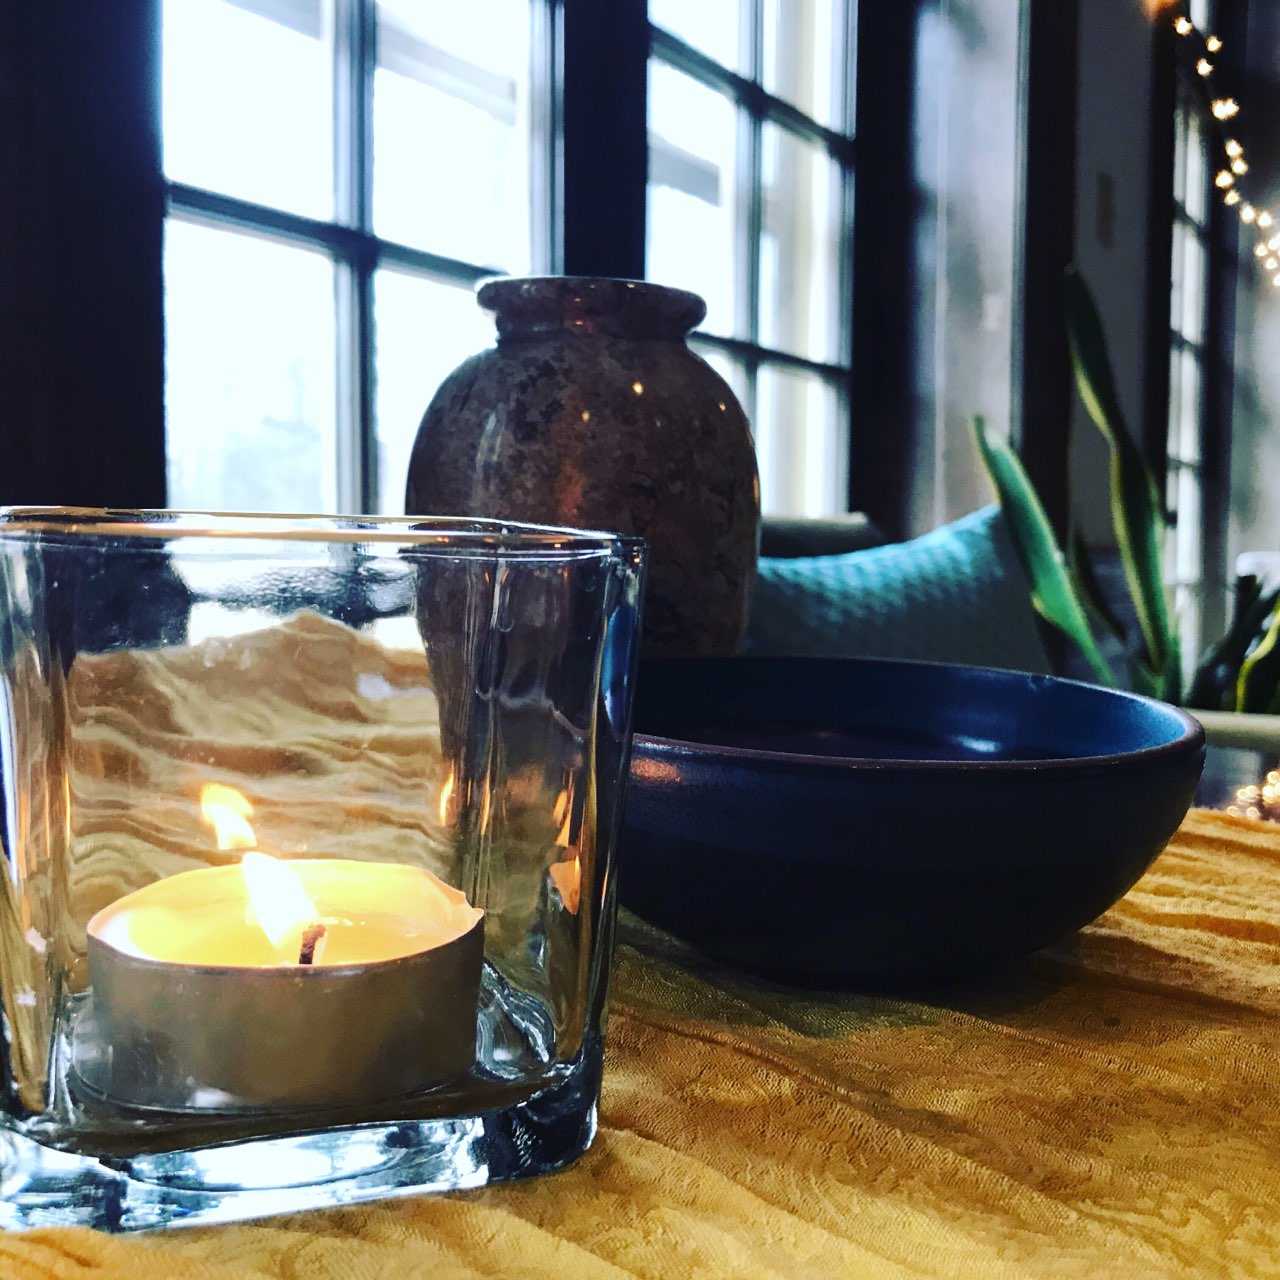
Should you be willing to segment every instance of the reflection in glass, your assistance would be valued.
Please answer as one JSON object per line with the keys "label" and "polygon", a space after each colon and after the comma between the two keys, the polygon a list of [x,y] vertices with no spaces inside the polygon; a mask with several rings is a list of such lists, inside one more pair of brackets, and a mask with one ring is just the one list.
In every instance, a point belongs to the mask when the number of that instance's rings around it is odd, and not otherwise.
{"label": "reflection in glass", "polygon": [[707,301],[706,331],[728,336],[745,336],[735,323],[735,254],[739,236],[739,177],[735,163],[736,113],[730,100],[667,66],[649,63],[649,168],[646,273],[649,280],[695,291]]}
{"label": "reflection in glass", "polygon": [[374,434],[377,451],[377,510],[391,515],[403,511],[409,457],[416,431],[426,406],[440,383],[462,360],[494,343],[493,320],[478,307],[471,289],[449,285],[400,271],[382,270],[375,275],[374,294],[376,381],[374,411]]}
{"label": "reflection in glass", "polygon": [[333,212],[332,0],[316,0],[310,5],[272,6],[270,19],[226,0],[165,0],[162,19],[163,119],[164,170],[169,179],[316,218],[329,218]]}
{"label": "reflection in glass", "polygon": [[325,255],[252,236],[212,228],[171,218],[166,223],[165,258],[168,506],[185,509],[314,512],[334,510],[337,503],[335,417],[334,268]]}
{"label": "reflection in glass", "polygon": [[519,274],[531,267],[530,177],[533,130],[530,112],[530,6],[527,0],[494,0],[484,5],[424,5],[406,0],[378,3],[378,66],[374,76],[374,226],[380,236],[469,262]]}

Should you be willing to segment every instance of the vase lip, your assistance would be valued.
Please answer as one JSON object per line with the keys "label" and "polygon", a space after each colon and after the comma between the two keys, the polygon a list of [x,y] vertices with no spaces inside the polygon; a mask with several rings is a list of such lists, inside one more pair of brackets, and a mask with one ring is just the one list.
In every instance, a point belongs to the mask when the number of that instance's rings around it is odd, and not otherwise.
{"label": "vase lip", "polygon": [[558,330],[581,334],[602,334],[615,337],[682,339],[706,316],[706,302],[695,292],[646,281],[607,277],[552,276],[490,277],[476,283],[477,304],[494,315],[500,340],[507,337],[533,336]]}

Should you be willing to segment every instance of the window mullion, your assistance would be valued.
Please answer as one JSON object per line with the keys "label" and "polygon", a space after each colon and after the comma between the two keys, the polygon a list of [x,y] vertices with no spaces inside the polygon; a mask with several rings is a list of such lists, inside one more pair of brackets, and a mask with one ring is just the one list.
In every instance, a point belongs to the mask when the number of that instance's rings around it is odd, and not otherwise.
{"label": "window mullion", "polygon": [[[747,194],[740,213],[740,259],[738,278],[744,283],[737,296],[736,328],[754,347],[759,345],[760,258],[763,221],[763,190],[762,115],[748,104],[739,102],[740,117],[739,132],[741,188]],[[763,74],[763,0],[742,0],[747,44],[745,70],[752,83],[760,84]],[[754,356],[746,361],[745,376],[747,403],[744,407],[750,422],[757,423],[759,358]]]}
{"label": "window mullion", "polygon": [[532,25],[530,45],[530,107],[529,111],[532,185],[531,265],[534,274],[562,274],[564,253],[560,185],[562,177],[561,131],[558,124],[562,113],[560,52],[561,36],[557,7],[553,0],[532,0],[529,19]]}
{"label": "window mullion", "polygon": [[378,479],[372,415],[373,351],[372,316],[372,275],[376,257],[372,234],[372,97],[376,47],[374,0],[334,0],[334,167],[336,220],[360,234],[353,252],[338,257],[335,272],[337,403],[337,492],[340,510],[362,512],[375,509]]}
{"label": "window mullion", "polygon": [[558,0],[561,45],[562,89],[560,144],[560,174],[564,270],[569,274],[643,278],[645,261],[648,25],[645,0]]}

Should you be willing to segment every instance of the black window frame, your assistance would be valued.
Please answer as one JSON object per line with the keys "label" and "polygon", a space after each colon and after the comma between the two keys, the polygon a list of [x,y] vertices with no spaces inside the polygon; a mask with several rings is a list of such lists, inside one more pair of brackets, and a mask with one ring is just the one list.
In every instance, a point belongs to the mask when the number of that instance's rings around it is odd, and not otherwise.
{"label": "black window frame", "polygon": [[[0,469],[0,502],[154,506],[165,505],[162,236],[166,204],[171,197],[193,215],[234,220],[237,208],[185,191],[165,192],[159,134],[159,0],[115,0],[111,6],[83,6],[71,0],[0,0],[0,91],[17,109],[0,112],[0,192],[21,198],[0,200],[0,302],[0,381],[7,408],[7,464]],[[910,522],[908,477],[927,426],[916,422],[911,301],[915,293],[915,200],[911,150],[916,27],[927,0],[891,5],[862,0],[857,9],[854,161],[862,178],[854,184],[849,401],[849,507],[869,514],[889,536],[901,535]],[[646,0],[547,0],[558,64],[548,89],[562,114],[552,158],[552,272],[640,277],[644,270],[649,32]],[[1048,202],[1060,209],[1062,154],[1055,153],[1052,174],[1025,148],[1022,276],[1016,289],[1015,381],[1025,389],[1023,404],[1013,406],[1015,435],[1032,462],[1057,456],[1056,421],[1066,422],[1069,378],[1046,379],[1036,343],[1064,370],[1059,316],[1041,303],[1032,271],[1057,271],[1056,251],[1045,253]],[[1023,87],[1029,127],[1050,112],[1059,123],[1069,119],[1074,101],[1052,98],[1062,81],[1060,32],[1076,23],[1076,0],[1045,7],[1021,0],[1020,14],[1031,53]],[[460,264],[414,252],[406,261],[415,268],[468,279],[485,264]],[[279,228],[324,242],[339,233],[302,220]],[[347,246],[369,274],[369,243]],[[354,307],[369,307],[367,289],[357,289]],[[368,493],[374,478],[365,466],[359,482]]]}
{"label": "black window frame", "polygon": [[[368,512],[377,510],[380,484],[375,417],[376,348],[374,310],[375,277],[380,268],[397,269],[435,283],[469,287],[501,270],[500,264],[473,262],[419,248],[377,234],[373,213],[373,76],[380,67],[418,72],[422,78],[444,73],[456,79],[479,69],[438,63],[457,60],[402,33],[390,40],[377,28],[375,0],[332,0],[334,34],[334,203],[332,219],[312,218],[165,178],[166,214],[170,218],[243,233],[325,253],[335,268],[337,450],[338,510]],[[531,0],[533,94],[547,121],[535,134],[545,137],[548,154],[534,157],[534,173],[550,169],[553,102],[548,89],[557,55],[552,0]],[[232,4],[310,36],[319,32],[323,0],[227,0]],[[533,215],[534,272],[551,270],[554,212],[550,188],[535,195]]]}
{"label": "black window frame", "polygon": [[[1196,53],[1175,30],[1182,7],[1170,5],[1157,14],[1153,43],[1153,123],[1150,157],[1150,202],[1147,223],[1150,264],[1147,295],[1146,392],[1143,408],[1142,443],[1161,493],[1166,494],[1171,476],[1189,464],[1170,449],[1173,356],[1190,347],[1173,314],[1175,225],[1196,236],[1205,253],[1201,336],[1194,349],[1201,369],[1201,404],[1197,469],[1200,489],[1200,567],[1196,580],[1172,585],[1197,592],[1198,637],[1188,637],[1183,649],[1193,656],[1197,640],[1222,634],[1231,608],[1228,551],[1236,290],[1239,271],[1257,269],[1252,259],[1240,262],[1238,218],[1214,183],[1223,138],[1232,130],[1214,118],[1204,81],[1195,68]],[[1204,172],[1206,217],[1194,219],[1177,197],[1176,162],[1179,112],[1196,111],[1209,150]],[[1225,52],[1219,59],[1230,79],[1241,78],[1248,25],[1248,4],[1239,0],[1211,0],[1207,7],[1214,34],[1221,38]]]}
{"label": "black window frame", "polygon": [[[730,69],[656,24],[649,23],[649,58],[722,95],[741,115],[739,146],[740,185],[748,192],[742,227],[737,228],[738,275],[745,285],[735,300],[735,335],[700,330],[691,343],[698,350],[731,356],[743,370],[745,383],[744,406],[749,422],[757,423],[758,379],[762,368],[773,367],[813,375],[836,394],[838,409],[848,433],[852,365],[852,304],[853,288],[852,229],[856,222],[855,207],[857,145],[854,88],[856,84],[856,3],[845,9],[846,30],[842,33],[843,129],[826,126],[790,102],[764,88],[763,0],[743,0],[744,26],[747,32],[746,74]],[[766,228],[764,175],[764,130],[769,125],[824,151],[840,172],[839,211],[843,240],[836,294],[840,325],[833,360],[819,360],[764,342],[761,337],[761,247]],[[652,133],[648,137],[650,166],[661,143]]]}

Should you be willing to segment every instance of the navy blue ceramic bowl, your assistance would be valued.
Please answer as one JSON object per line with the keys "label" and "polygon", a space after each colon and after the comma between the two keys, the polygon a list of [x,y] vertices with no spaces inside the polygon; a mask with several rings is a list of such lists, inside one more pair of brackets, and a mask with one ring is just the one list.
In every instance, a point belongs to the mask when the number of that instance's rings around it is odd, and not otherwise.
{"label": "navy blue ceramic bowl", "polygon": [[1042,676],[920,663],[794,658],[657,660],[642,665],[637,686],[633,759],[622,840],[619,887],[623,904],[717,957],[787,980],[884,986],[945,979],[992,968],[1061,938],[1095,918],[1124,894],[1163,848],[1187,811],[1203,764],[1204,736],[1198,722],[1179,710],[1150,699]]}

